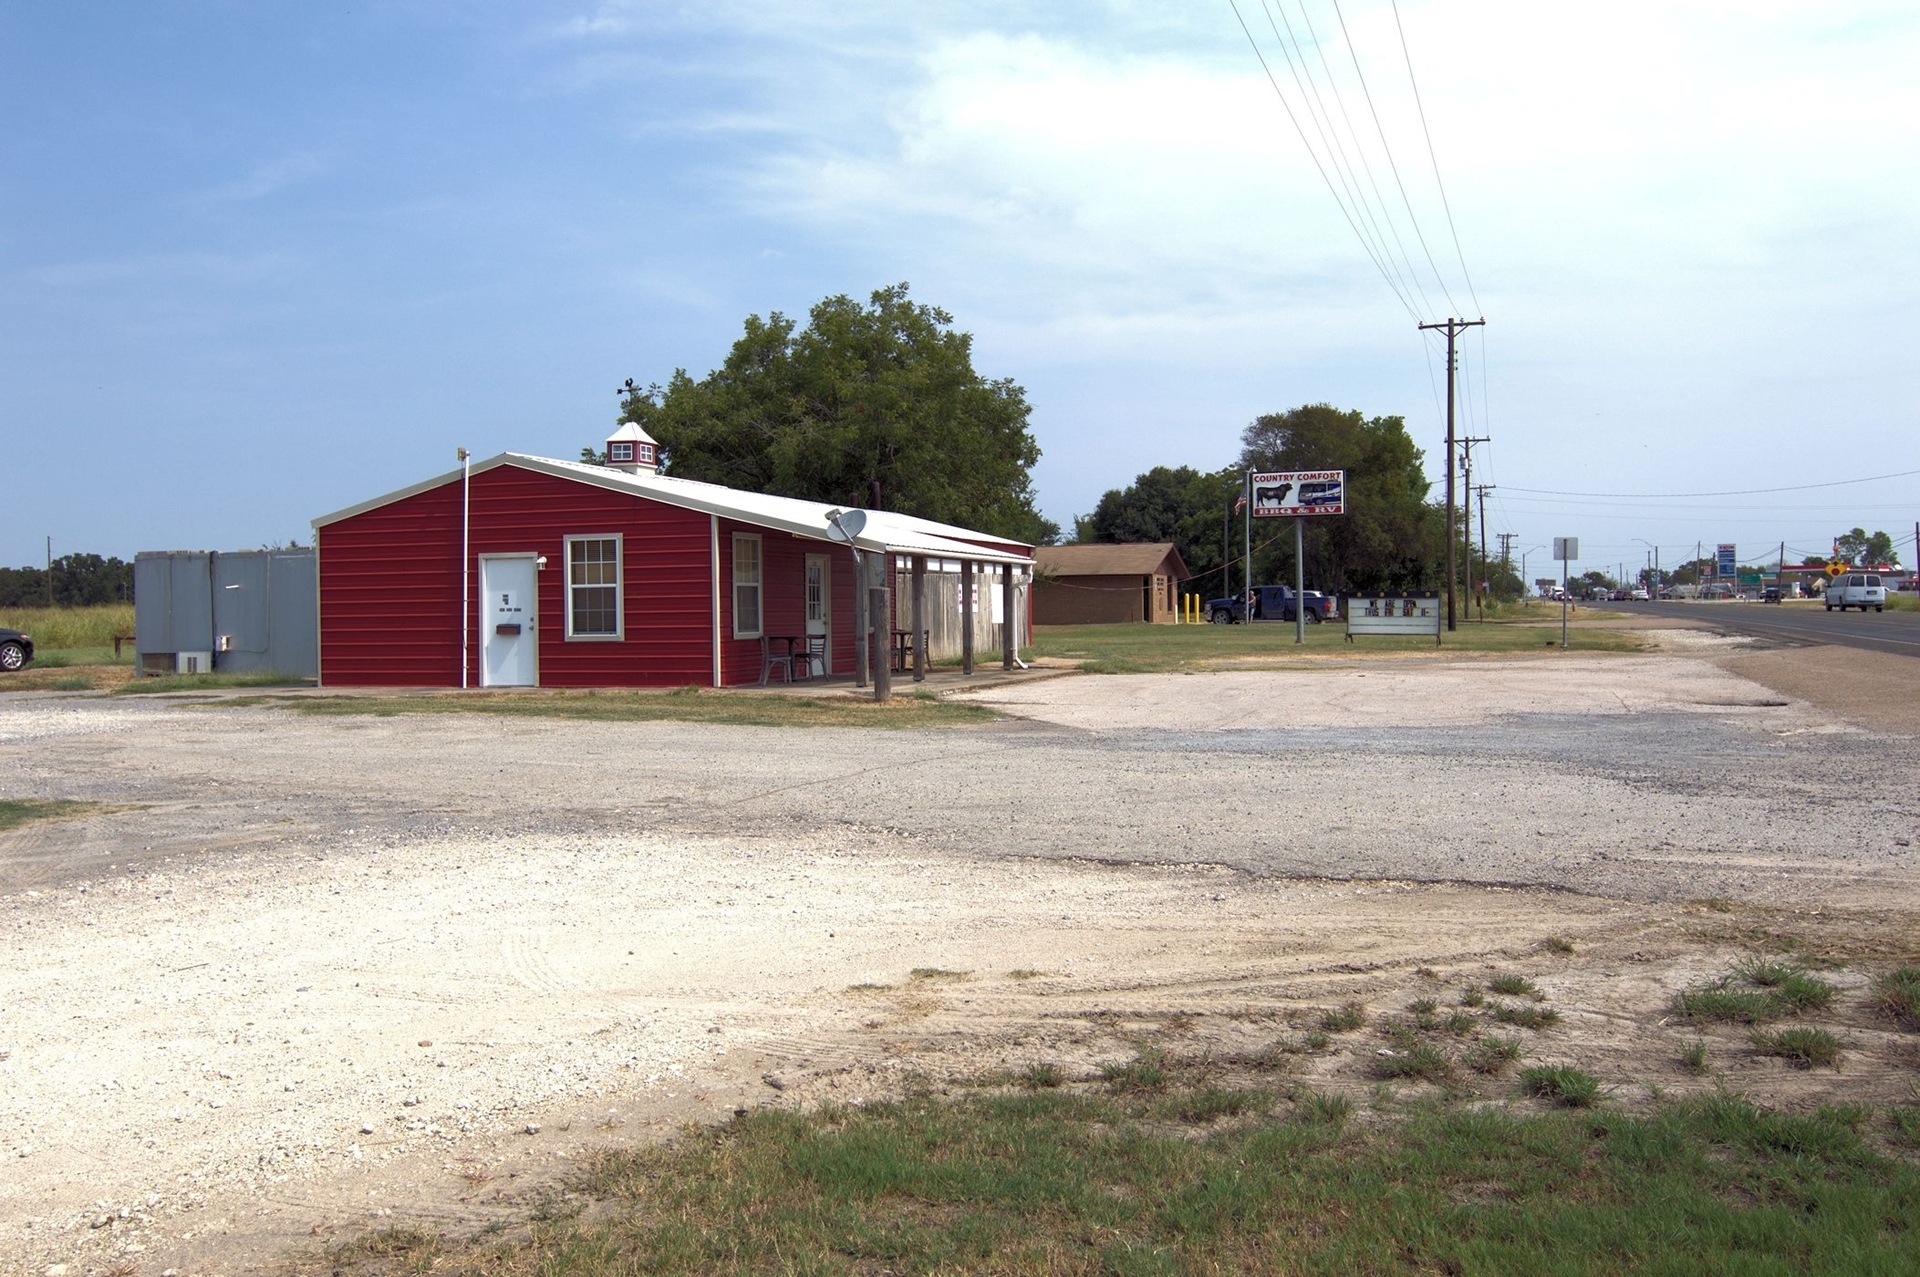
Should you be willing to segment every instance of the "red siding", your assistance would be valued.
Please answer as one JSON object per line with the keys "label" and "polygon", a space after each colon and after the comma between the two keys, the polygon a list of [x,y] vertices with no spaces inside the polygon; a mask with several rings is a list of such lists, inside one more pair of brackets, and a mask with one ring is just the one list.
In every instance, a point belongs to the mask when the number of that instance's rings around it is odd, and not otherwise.
{"label": "red siding", "polygon": [[[469,607],[477,608],[477,559],[481,554],[536,553],[549,559],[538,582],[539,683],[555,687],[709,685],[712,681],[710,518],[706,514],[506,465],[473,475],[471,483]],[[460,586],[461,484],[456,480],[319,529],[322,681],[335,686],[459,686],[460,682],[461,590]],[[804,557],[808,552],[831,554],[834,671],[847,674],[853,667],[853,563],[847,549],[723,519],[719,521],[723,683],[754,683],[761,672],[759,640],[732,640],[732,532],[745,531],[762,535],[764,623],[769,634],[804,631]],[[566,536],[620,534],[623,538],[623,640],[566,639]],[[469,682],[479,685],[478,634],[470,627]]]}

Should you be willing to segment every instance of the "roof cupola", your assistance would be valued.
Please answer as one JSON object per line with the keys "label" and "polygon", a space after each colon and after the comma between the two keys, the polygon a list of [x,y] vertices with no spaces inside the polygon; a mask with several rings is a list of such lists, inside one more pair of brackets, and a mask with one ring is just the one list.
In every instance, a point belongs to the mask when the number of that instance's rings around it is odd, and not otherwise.
{"label": "roof cupola", "polygon": [[606,442],[606,466],[634,474],[657,474],[659,466],[657,442],[637,424],[625,423],[609,436]]}

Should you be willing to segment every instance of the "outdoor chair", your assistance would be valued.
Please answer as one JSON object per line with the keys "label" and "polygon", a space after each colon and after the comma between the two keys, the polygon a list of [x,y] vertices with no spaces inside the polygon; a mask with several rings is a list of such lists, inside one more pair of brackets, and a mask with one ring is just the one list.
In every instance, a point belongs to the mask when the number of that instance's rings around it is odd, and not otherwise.
{"label": "outdoor chair", "polygon": [[792,658],[788,653],[777,653],[772,650],[767,636],[763,634],[760,639],[762,662],[758,685],[767,686],[771,673],[778,671],[786,682],[791,683],[793,679]]}
{"label": "outdoor chair", "polygon": [[800,678],[810,680],[815,677],[826,678],[827,638],[826,634],[810,634],[806,636],[804,648],[793,655],[789,682],[795,674]]}

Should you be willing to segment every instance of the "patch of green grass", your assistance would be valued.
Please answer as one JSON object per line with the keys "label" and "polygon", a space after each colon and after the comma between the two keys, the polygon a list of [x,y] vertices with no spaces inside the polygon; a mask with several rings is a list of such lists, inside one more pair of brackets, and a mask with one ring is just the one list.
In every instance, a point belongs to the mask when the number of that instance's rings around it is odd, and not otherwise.
{"label": "patch of green grass", "polygon": [[[583,692],[540,690],[451,692],[439,694],[354,695],[235,699],[213,703],[220,707],[269,704],[312,716],[393,716],[401,714],[494,714],[499,716],[619,722],[673,721],[745,726],[840,727],[911,729],[959,726],[996,721],[998,714],[993,709],[961,702],[900,695],[884,703],[856,697],[810,697],[743,689],[680,688],[669,691],[610,690]],[[142,680],[139,689],[159,680]]]}
{"label": "patch of green grass", "polygon": [[1558,1010],[1527,1004],[1501,1004],[1491,1004],[1490,1013],[1496,1022],[1537,1031],[1557,1023],[1559,1016]]}
{"label": "patch of green grass", "polygon": [[1353,1104],[1350,1098],[1342,1094],[1305,1089],[1294,1096],[1296,1114],[1302,1121],[1339,1127],[1351,1117]]}
{"label": "patch of green grass", "polygon": [[1027,1088],[1036,1090],[1057,1088],[1065,1082],[1064,1073],[1056,1064],[1049,1062],[1036,1062],[1028,1066],[1020,1075],[1020,1083]]}
{"label": "patch of green grass", "polygon": [[[1756,959],[1737,965],[1733,977],[1678,993],[1671,1006],[1675,1017],[1691,1023],[1713,1022],[1755,1024],[1828,1007],[1836,994],[1834,986],[1796,964]],[[1732,987],[1733,978],[1741,979],[1751,988]]]}
{"label": "patch of green grass", "polygon": [[1572,1108],[1590,1108],[1596,1103],[1600,1095],[1599,1080],[1584,1072],[1567,1066],[1536,1066],[1522,1071],[1519,1084],[1526,1093]]}
{"label": "patch of green grass", "polygon": [[[1413,636],[1368,636],[1348,645],[1343,622],[1306,626],[1307,643],[1295,644],[1296,627],[1292,623],[1215,626],[1133,624],[1036,626],[1033,649],[1040,657],[1075,662],[1087,673],[1113,674],[1284,666],[1298,663],[1301,657],[1338,655],[1345,659],[1395,653],[1433,653],[1434,641]],[[1506,621],[1464,622],[1443,637],[1442,650],[1495,652],[1536,651],[1549,634],[1542,626]],[[1646,645],[1639,634],[1605,627],[1588,627],[1577,618],[1570,634],[1570,649],[1590,651],[1638,651]],[[1551,637],[1558,642],[1557,610]]]}
{"label": "patch of green grass", "polygon": [[[0,627],[18,630],[32,636],[38,653],[72,649],[93,649],[104,653],[103,663],[111,658],[113,636],[134,634],[134,610],[131,603],[78,607],[21,607],[0,609]],[[131,660],[130,653],[123,660]]]}
{"label": "patch of green grass", "polygon": [[1485,1002],[1485,994],[1476,986],[1470,986],[1460,994],[1460,1006],[1472,1008],[1480,1007]]}
{"label": "patch of green grass", "polygon": [[1246,1110],[1238,1121],[1194,1129],[1159,1117],[1166,1101],[1052,1091],[985,1093],[799,1112],[771,1107],[673,1141],[587,1153],[565,1186],[574,1202],[549,1205],[519,1227],[465,1240],[391,1230],[296,1262],[297,1271],[359,1277],[407,1272],[485,1273],[495,1277],[600,1277],[614,1274],[1109,1273],[1131,1277],[1176,1272],[1900,1272],[1920,1267],[1920,1166],[1878,1155],[1857,1132],[1829,1116],[1775,1113],[1728,1094],[1656,1106],[1650,1113],[1417,1106],[1363,1126],[1348,1121],[1345,1097],[1297,1094],[1287,1115]]}
{"label": "patch of green grass", "polygon": [[96,685],[93,679],[85,676],[71,676],[56,679],[47,684],[50,690],[61,691],[86,691],[93,690]]}
{"label": "patch of green grass", "polygon": [[1355,1031],[1363,1027],[1366,1021],[1366,1013],[1364,1005],[1356,1001],[1350,1001],[1337,1008],[1329,1009],[1323,1012],[1319,1020],[1319,1026],[1322,1031],[1330,1033],[1339,1033]]}
{"label": "patch of green grass", "polygon": [[1492,977],[1488,982],[1488,989],[1498,995],[1514,997],[1529,997],[1539,1001],[1545,996],[1531,980],[1518,974],[1504,973]]}
{"label": "patch of green grass", "polygon": [[1574,941],[1566,937],[1556,935],[1547,937],[1543,943],[1543,947],[1550,952],[1561,955],[1572,955],[1575,951]]}
{"label": "patch of green grass", "polygon": [[1169,1077],[1163,1061],[1156,1053],[1145,1052],[1129,1061],[1104,1063],[1099,1067],[1100,1075],[1114,1093],[1123,1094],[1161,1091],[1169,1084]]}
{"label": "patch of green grass", "polygon": [[1831,1032],[1818,1028],[1798,1026],[1775,1031],[1757,1031],[1751,1040],[1761,1053],[1782,1058],[1799,1069],[1836,1066],[1840,1052],[1840,1041]]}
{"label": "patch of green grass", "polygon": [[1325,1031],[1316,1030],[1305,1033],[1302,1040],[1304,1046],[1311,1051],[1318,1051],[1325,1050],[1331,1043],[1331,1036]]}
{"label": "patch of green grass", "polygon": [[1474,1043],[1462,1056],[1462,1062],[1469,1068],[1478,1073],[1490,1075],[1500,1073],[1520,1059],[1523,1053],[1522,1044],[1516,1039],[1506,1038],[1495,1035],[1489,1035]]}
{"label": "patch of green grass", "polygon": [[21,800],[0,799],[0,830],[12,829],[32,821],[73,819],[108,810],[102,804],[64,799],[42,800],[27,799]]}
{"label": "patch of green grass", "polygon": [[1920,967],[1903,966],[1878,978],[1875,982],[1873,994],[1874,1005],[1884,1014],[1905,1029],[1920,1032]]}
{"label": "patch of green grass", "polygon": [[1920,1149],[1920,1104],[1908,1104],[1891,1109],[1888,1114],[1890,1126],[1895,1137],[1903,1143]]}
{"label": "patch of green grass", "polygon": [[1682,991],[1676,995],[1671,1008],[1675,1017],[1689,1023],[1759,1023],[1780,1013],[1776,1001],[1763,991],[1726,989],[1717,985]]}
{"label": "patch of green grass", "polygon": [[1438,1003],[1433,998],[1421,998],[1410,1003],[1408,1008],[1415,1016],[1432,1016],[1437,1010]]}
{"label": "patch of green grass", "polygon": [[1273,1097],[1267,1093],[1250,1089],[1204,1086],[1194,1089],[1184,1089],[1153,1105],[1149,1114],[1193,1125],[1205,1125],[1219,1120],[1265,1109],[1272,1103]]}
{"label": "patch of green grass", "polygon": [[1374,1076],[1383,1079],[1417,1079],[1442,1084],[1454,1074],[1453,1064],[1441,1050],[1430,1042],[1415,1041],[1396,1045],[1389,1054],[1376,1054],[1369,1063]]}
{"label": "patch of green grass", "polygon": [[115,688],[114,695],[144,695],[245,688],[295,687],[312,685],[311,679],[269,671],[245,673],[212,673],[201,675],[169,675],[138,679]]}
{"label": "patch of green grass", "polygon": [[1708,1043],[1700,1038],[1680,1051],[1679,1062],[1683,1070],[1699,1077],[1710,1072]]}

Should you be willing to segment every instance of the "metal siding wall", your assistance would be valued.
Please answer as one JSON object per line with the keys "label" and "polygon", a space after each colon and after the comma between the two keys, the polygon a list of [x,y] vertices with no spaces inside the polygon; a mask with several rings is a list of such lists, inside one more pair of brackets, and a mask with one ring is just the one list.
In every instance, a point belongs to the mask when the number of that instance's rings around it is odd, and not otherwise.
{"label": "metal siding wall", "polygon": [[721,618],[723,686],[757,683],[762,662],[759,639],[733,639],[732,535],[737,532],[762,536],[762,609],[763,633],[800,635],[805,629],[804,576],[806,555],[825,553],[831,557],[831,618],[832,666],[836,676],[851,674],[854,668],[855,569],[851,550],[832,542],[811,540],[722,518],[719,523],[722,603]]}
{"label": "metal siding wall", "polygon": [[[225,673],[264,669],[269,639],[269,581],[267,555],[263,550],[214,554],[212,562],[212,616],[216,641],[214,668]],[[229,650],[219,651],[219,639],[224,638]]]}
{"label": "metal siding wall", "polygon": [[[545,686],[677,686],[711,681],[708,521],[701,514],[505,465],[471,477],[471,555],[531,552],[549,559],[538,580],[540,683]],[[460,484],[458,480],[321,529],[321,645],[329,685],[458,685],[460,680]],[[566,639],[565,537],[605,533],[623,536],[623,641]],[[469,583],[477,608],[477,577]]]}
{"label": "metal siding wall", "polygon": [[269,555],[269,639],[267,656],[268,668],[279,672],[307,677],[318,677],[318,628],[316,584],[317,556],[315,550],[275,551]]}

